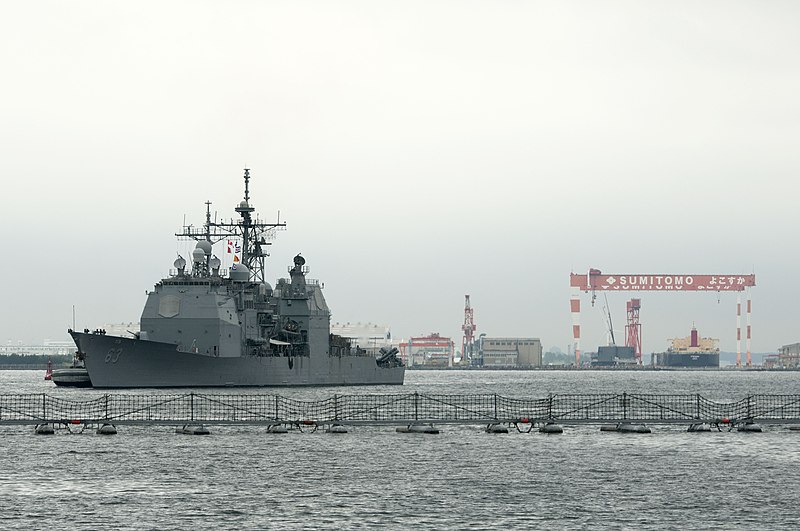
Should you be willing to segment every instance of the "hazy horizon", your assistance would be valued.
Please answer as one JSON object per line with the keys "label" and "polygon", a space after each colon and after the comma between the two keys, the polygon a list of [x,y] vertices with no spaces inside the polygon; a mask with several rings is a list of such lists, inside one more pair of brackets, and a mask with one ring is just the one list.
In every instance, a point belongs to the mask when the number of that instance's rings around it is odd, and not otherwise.
{"label": "hazy horizon", "polygon": [[[294,254],[303,253],[313,277],[322,280],[333,321],[387,324],[396,338],[438,332],[460,343],[465,293],[470,296],[479,335],[540,337],[545,349],[572,344],[569,275],[597,268],[606,273],[753,274],[752,352],[769,352],[800,339],[794,277],[799,154],[794,144],[800,132],[800,35],[796,30],[800,6],[795,2],[715,1],[692,2],[332,1],[264,2],[13,3],[0,21],[0,54],[6,81],[0,87],[3,192],[0,197],[5,258],[0,267],[7,284],[0,312],[0,342],[66,338],[75,305],[78,329],[138,320],[149,288],[167,274],[180,247],[174,236],[184,222],[202,224],[207,199],[219,216],[230,217],[242,194],[242,167],[251,168],[251,201],[265,220],[280,214],[289,226],[274,241],[267,269],[270,282],[284,276]],[[719,338],[722,351],[736,351],[736,294],[639,292],[644,352],[663,350],[670,338],[686,336],[694,323],[702,336]],[[582,351],[606,342],[605,300],[582,295]],[[624,330],[626,294],[607,297],[616,330]]]}

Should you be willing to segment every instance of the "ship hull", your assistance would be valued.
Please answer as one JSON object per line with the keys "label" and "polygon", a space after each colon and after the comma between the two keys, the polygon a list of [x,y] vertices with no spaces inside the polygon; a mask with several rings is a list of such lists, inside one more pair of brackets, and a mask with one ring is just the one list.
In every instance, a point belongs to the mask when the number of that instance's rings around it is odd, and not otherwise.
{"label": "ship hull", "polygon": [[330,356],[326,353],[292,357],[255,356],[217,357],[196,353],[178,351],[173,344],[90,333],[70,332],[83,358],[94,388],[165,388],[188,387],[325,386],[358,385],[403,385],[405,367],[380,367],[373,356]]}
{"label": "ship hull", "polygon": [[696,368],[719,368],[719,353],[687,353],[665,352],[656,355],[656,362],[657,366],[666,367]]}

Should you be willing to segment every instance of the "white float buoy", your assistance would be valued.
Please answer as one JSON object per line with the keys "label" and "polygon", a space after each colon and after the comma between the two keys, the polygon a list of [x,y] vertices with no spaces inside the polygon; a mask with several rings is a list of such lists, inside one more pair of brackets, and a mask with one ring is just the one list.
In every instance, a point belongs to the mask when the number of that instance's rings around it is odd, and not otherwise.
{"label": "white float buoy", "polygon": [[348,432],[347,428],[345,426],[337,424],[335,424],[329,427],[326,431],[329,433],[339,434],[343,434]]}
{"label": "white float buoy", "polygon": [[711,425],[707,423],[704,422],[700,423],[694,423],[689,425],[686,432],[708,432],[712,431]]}
{"label": "white float buoy", "polygon": [[434,434],[438,434],[440,431],[431,424],[424,424],[417,423],[406,426],[397,427],[396,431],[400,433],[417,433]]}
{"label": "white float buoy", "polygon": [[194,426],[187,426],[189,425],[181,427],[183,428],[176,429],[176,433],[180,434],[195,435],[209,435],[210,431],[206,427],[202,425]]}
{"label": "white float buoy", "polygon": [[507,427],[500,424],[491,424],[486,427],[485,431],[488,433],[499,434],[506,434],[510,432]]}
{"label": "white float buoy", "polygon": [[628,422],[621,422],[614,426],[602,426],[600,431],[608,431],[622,433],[651,433],[651,429],[643,424],[635,424]]}
{"label": "white float buoy", "polygon": [[643,424],[621,423],[617,426],[617,432],[628,433],[651,433],[651,429]]}
{"label": "white float buoy", "polygon": [[117,430],[115,426],[111,424],[106,423],[101,426],[97,429],[96,433],[102,435],[112,435],[117,434]]}
{"label": "white float buoy", "polygon": [[559,434],[563,433],[563,426],[559,425],[552,422],[548,422],[540,427],[539,430],[540,433],[551,434]]}
{"label": "white float buoy", "polygon": [[35,427],[35,433],[39,435],[51,435],[55,433],[54,427],[49,424],[40,424]]}
{"label": "white float buoy", "polygon": [[763,432],[762,427],[758,424],[754,422],[746,422],[737,426],[737,431],[746,432]]}
{"label": "white float buoy", "polygon": [[267,427],[267,433],[276,434],[284,434],[288,433],[288,430],[284,425],[280,424],[274,424]]}

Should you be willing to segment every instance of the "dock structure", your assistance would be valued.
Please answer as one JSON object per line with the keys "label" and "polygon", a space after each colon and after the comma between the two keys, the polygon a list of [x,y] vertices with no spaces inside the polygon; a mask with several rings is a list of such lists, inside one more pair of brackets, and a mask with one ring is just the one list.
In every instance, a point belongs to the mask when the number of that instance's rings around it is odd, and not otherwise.
{"label": "dock structure", "polygon": [[433,424],[488,425],[497,424],[539,426],[556,423],[563,425],[631,423],[694,425],[701,423],[735,426],[747,423],[798,425],[800,421],[800,395],[751,395],[737,400],[713,401],[698,394],[656,395],[626,393],[616,394],[553,394],[540,398],[515,398],[492,394],[466,394],[450,395],[419,393],[334,395],[321,400],[301,400],[273,394],[223,394],[190,392],[181,394],[106,394],[83,400],[76,400],[43,394],[0,394],[0,425],[182,425],[344,426]]}

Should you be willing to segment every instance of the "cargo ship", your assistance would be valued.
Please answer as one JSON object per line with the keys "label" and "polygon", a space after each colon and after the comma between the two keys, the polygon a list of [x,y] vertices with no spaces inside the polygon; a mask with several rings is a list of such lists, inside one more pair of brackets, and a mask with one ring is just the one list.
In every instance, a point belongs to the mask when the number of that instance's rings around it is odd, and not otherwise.
{"label": "cargo ship", "polygon": [[701,338],[694,325],[688,337],[671,339],[671,345],[665,352],[653,354],[653,366],[658,367],[685,368],[719,368],[720,356],[718,345],[719,340],[711,338]]}

